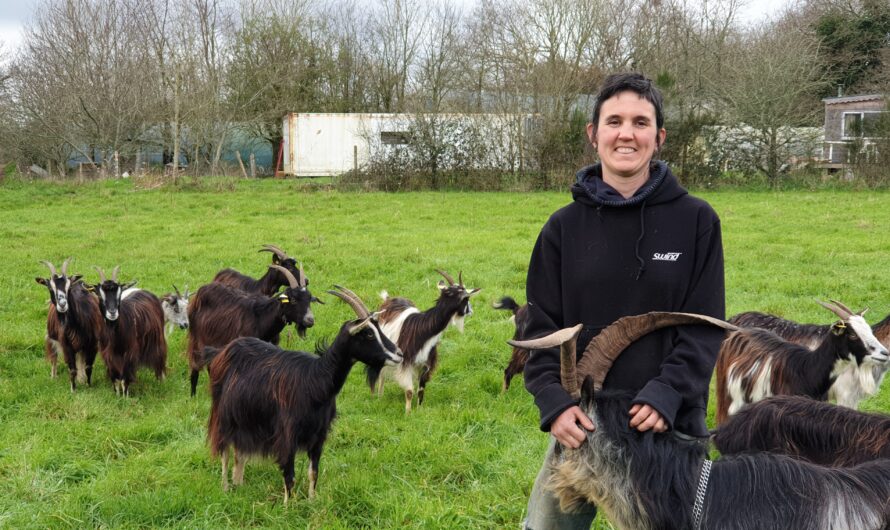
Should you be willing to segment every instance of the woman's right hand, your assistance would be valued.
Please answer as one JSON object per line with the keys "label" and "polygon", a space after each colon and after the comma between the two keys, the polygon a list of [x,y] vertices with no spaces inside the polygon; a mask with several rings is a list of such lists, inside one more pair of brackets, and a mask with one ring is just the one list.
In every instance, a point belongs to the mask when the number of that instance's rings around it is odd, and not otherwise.
{"label": "woman's right hand", "polygon": [[552,422],[550,432],[564,447],[576,449],[583,443],[587,436],[587,431],[594,431],[595,427],[591,420],[586,415],[578,406],[572,406],[564,411]]}

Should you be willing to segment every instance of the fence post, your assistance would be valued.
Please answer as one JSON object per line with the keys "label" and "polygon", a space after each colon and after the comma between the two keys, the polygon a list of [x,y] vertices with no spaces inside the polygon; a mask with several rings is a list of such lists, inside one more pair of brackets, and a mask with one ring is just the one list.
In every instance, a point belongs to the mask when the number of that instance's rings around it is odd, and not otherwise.
{"label": "fence post", "polygon": [[249,156],[250,176],[251,179],[256,178],[256,164],[255,155],[252,151]]}
{"label": "fence post", "polygon": [[236,150],[235,152],[242,174],[245,179],[249,178],[248,177],[246,170],[241,157],[240,151]]}
{"label": "fence post", "polygon": [[119,152],[116,150],[113,155],[114,159],[114,175],[116,179],[120,179],[120,169],[119,156]]}

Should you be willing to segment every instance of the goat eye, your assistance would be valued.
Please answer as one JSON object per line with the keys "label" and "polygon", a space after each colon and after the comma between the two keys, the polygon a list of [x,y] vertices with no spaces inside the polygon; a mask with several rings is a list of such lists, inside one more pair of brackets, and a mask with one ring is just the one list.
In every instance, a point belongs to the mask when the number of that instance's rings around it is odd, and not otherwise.
{"label": "goat eye", "polygon": [[850,332],[849,335],[848,335],[851,340],[857,340],[858,338],[856,334],[852,332]]}

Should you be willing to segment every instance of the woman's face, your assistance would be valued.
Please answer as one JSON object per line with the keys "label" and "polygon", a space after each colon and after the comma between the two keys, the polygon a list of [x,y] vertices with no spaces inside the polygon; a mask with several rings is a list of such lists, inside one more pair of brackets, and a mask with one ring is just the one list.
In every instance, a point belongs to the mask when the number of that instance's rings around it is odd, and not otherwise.
{"label": "woman's face", "polygon": [[604,101],[600,109],[599,121],[595,130],[592,124],[588,124],[587,129],[589,139],[599,154],[605,179],[613,178],[626,179],[641,176],[648,178],[648,166],[656,150],[664,140],[666,130],[657,128],[656,118],[654,105],[633,91],[623,91]]}

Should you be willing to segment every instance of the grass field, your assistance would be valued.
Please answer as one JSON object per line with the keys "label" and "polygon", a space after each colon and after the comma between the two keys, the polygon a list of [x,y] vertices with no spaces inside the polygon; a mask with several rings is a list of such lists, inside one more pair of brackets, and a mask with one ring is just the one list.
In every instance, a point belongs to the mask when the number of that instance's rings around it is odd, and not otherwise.
{"label": "grass field", "polygon": [[[502,371],[508,359],[512,327],[504,312],[492,310],[490,303],[506,293],[524,302],[525,267],[537,233],[551,212],[570,200],[568,193],[445,193],[355,194],[310,190],[293,181],[201,182],[175,188],[140,189],[131,182],[104,182],[79,186],[12,182],[0,187],[0,241],[3,247],[0,286],[0,528],[517,528],[548,438],[537,429],[537,412],[518,377],[509,393],[501,394]],[[321,460],[318,498],[306,500],[305,456],[298,456],[296,498],[285,508],[280,472],[270,460],[249,462],[244,486],[224,494],[219,485],[219,462],[210,457],[205,438],[209,399],[203,374],[197,398],[189,399],[183,331],[170,338],[169,377],[161,383],[143,370],[129,400],[116,397],[99,360],[92,388],[82,387],[72,396],[65,376],[52,380],[43,353],[47,291],[33,280],[49,274],[39,260],[61,261],[73,255],[72,270],[95,282],[94,264],[108,271],[119,263],[123,280],[139,279],[139,286],[161,295],[174,284],[194,290],[225,266],[259,276],[270,257],[256,252],[265,243],[276,244],[303,261],[313,292],[328,303],[314,308],[317,323],[304,340],[285,335],[283,346],[311,351],[317,339],[331,338],[352,310],[323,290],[335,283],[347,286],[374,305],[381,289],[428,307],[436,298],[437,267],[462,276],[469,287],[482,287],[463,335],[452,329],[443,336],[440,367],[429,384],[425,404],[406,418],[401,391],[391,383],[381,399],[371,397],[357,368],[338,398],[339,415]],[[855,309],[870,305],[872,323],[890,312],[890,284],[887,265],[890,249],[890,194],[883,192],[744,192],[700,193],[721,214],[725,245],[728,313],[758,309],[809,322],[829,322],[832,316],[813,301],[836,297]],[[886,388],[862,408],[890,411],[890,392]]]}

